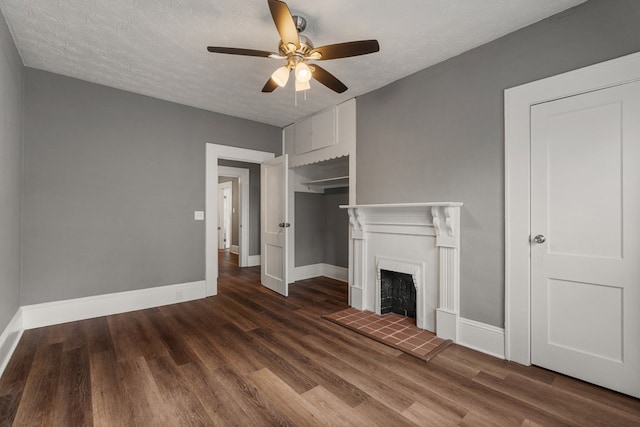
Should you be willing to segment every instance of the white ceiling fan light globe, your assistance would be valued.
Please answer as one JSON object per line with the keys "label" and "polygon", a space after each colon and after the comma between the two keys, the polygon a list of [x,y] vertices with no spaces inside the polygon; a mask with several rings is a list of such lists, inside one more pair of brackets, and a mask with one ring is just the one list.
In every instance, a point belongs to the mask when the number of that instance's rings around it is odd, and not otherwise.
{"label": "white ceiling fan light globe", "polygon": [[290,71],[288,67],[287,66],[283,66],[279,68],[271,75],[272,80],[280,87],[284,87],[287,83],[289,78]]}
{"label": "white ceiling fan light globe", "polygon": [[295,84],[295,91],[297,92],[306,90],[310,89],[310,85],[309,81],[302,82],[296,79]]}
{"label": "white ceiling fan light globe", "polygon": [[302,83],[307,83],[311,80],[312,74],[311,70],[307,64],[303,62],[299,62],[295,67],[295,71],[296,81],[300,81]]}

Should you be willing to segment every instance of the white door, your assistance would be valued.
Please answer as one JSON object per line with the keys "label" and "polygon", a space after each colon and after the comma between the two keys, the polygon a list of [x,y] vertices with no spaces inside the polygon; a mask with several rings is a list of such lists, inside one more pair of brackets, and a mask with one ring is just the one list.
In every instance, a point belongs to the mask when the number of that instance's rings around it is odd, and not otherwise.
{"label": "white door", "polygon": [[261,281],[264,286],[288,297],[287,264],[287,238],[289,225],[288,221],[287,172],[288,168],[287,155],[286,155],[261,163],[261,252],[262,256],[261,269]]}
{"label": "white door", "polygon": [[230,248],[231,242],[231,219],[232,197],[232,183],[230,182],[220,183],[218,187],[218,234],[219,238],[218,247],[220,249],[226,249]]}
{"label": "white door", "polygon": [[640,398],[640,83],[636,82],[533,106],[531,112],[531,287],[531,359],[534,364]]}

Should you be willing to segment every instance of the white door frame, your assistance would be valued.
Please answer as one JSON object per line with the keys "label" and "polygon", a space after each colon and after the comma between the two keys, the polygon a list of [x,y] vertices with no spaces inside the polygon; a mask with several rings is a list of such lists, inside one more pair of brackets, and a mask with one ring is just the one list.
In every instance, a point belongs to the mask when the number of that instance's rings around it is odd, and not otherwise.
{"label": "white door frame", "polygon": [[505,358],[526,365],[531,365],[530,351],[530,322],[530,204],[530,109],[533,105],[596,90],[640,80],[640,52],[534,82],[506,90],[505,95]]}
{"label": "white door frame", "polygon": [[218,192],[217,188],[219,171],[218,160],[221,159],[252,163],[261,163],[264,161],[275,157],[274,153],[222,145],[211,143],[205,143],[205,156],[205,196],[206,200],[205,205],[205,270],[206,296],[212,296],[217,295],[218,261],[217,238],[217,206]]}
{"label": "white door frame", "polygon": [[219,176],[238,178],[239,196],[238,211],[239,221],[239,267],[244,267],[248,266],[249,242],[250,229],[249,216],[250,209],[249,194],[250,183],[249,179],[249,169],[223,166],[218,166],[218,170]]}

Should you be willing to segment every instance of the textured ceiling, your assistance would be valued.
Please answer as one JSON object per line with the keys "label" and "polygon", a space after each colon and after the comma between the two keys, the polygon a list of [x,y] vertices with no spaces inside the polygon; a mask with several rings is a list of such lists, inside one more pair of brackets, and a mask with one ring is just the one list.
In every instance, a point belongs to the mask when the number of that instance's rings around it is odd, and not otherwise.
{"label": "textured ceiling", "polygon": [[393,2],[386,0],[289,0],[291,12],[307,18],[308,26],[304,33],[318,46],[361,39],[379,39],[381,52],[370,55],[322,62],[323,67],[343,81],[350,89],[340,96],[314,81],[305,101],[299,94],[296,107],[292,84],[271,94],[261,94],[261,88],[274,70],[285,62],[273,59],[213,54],[206,52],[206,45],[225,46],[277,51],[279,39],[265,0],[0,0],[0,4],[25,65],[162,99],[261,122],[282,126],[342,101],[365,93],[585,1],[581,0],[404,0]]}

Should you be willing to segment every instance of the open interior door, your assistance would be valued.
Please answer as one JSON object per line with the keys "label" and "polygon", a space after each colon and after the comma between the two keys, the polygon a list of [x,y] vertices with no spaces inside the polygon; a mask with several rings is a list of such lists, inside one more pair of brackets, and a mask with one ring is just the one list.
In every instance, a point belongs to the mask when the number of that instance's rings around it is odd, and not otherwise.
{"label": "open interior door", "polygon": [[287,155],[262,162],[261,169],[261,252],[262,256],[261,269],[261,279],[262,285],[284,296],[288,296],[287,258],[288,259],[287,245],[288,227],[288,203],[287,174],[288,166]]}

